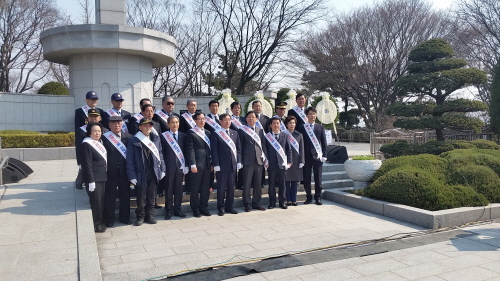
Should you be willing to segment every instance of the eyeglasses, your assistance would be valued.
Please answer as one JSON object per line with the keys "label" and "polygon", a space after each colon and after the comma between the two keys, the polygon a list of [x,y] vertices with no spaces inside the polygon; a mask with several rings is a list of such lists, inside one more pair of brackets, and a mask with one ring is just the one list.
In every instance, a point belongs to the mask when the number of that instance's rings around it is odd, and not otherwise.
{"label": "eyeglasses", "polygon": [[176,103],[172,102],[166,102],[167,105],[174,105]]}

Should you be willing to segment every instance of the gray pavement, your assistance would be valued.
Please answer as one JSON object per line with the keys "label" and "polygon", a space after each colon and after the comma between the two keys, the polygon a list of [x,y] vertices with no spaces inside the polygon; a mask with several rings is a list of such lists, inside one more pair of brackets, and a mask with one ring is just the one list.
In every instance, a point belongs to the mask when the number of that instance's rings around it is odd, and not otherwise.
{"label": "gray pavement", "polygon": [[[175,218],[167,221],[160,218],[157,225],[145,225],[138,227],[117,224],[104,233],[93,234],[87,195],[84,191],[74,189],[73,183],[77,170],[75,160],[56,160],[52,161],[27,162],[34,170],[33,174],[19,183],[9,185],[0,203],[0,280],[100,280],[142,280],[220,263],[240,261],[338,244],[386,237],[394,234],[421,231],[420,227],[326,201],[323,206],[301,205],[284,210],[278,209],[245,213],[239,208],[240,214],[194,218],[190,215],[183,219]],[[451,240],[432,242],[420,246],[388,251],[384,253],[323,262],[242,276],[231,280],[452,280],[500,280],[500,222],[466,227],[470,235]]]}

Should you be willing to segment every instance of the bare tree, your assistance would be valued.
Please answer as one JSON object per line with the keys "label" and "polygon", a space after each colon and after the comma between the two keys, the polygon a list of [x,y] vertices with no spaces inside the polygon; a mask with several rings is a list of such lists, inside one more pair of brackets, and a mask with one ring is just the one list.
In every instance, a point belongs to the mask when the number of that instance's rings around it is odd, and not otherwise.
{"label": "bare tree", "polygon": [[448,39],[451,43],[456,51],[457,55],[469,61],[472,66],[482,69],[488,74],[488,83],[482,86],[478,87],[478,93],[477,97],[484,102],[489,104],[490,94],[490,87],[495,65],[500,57],[500,2],[497,0],[461,0],[458,4],[454,12],[456,18],[452,25],[454,28]]}
{"label": "bare tree", "polygon": [[84,24],[90,24],[94,22],[94,1],[90,0],[77,0],[79,5],[81,9],[81,22]]}
{"label": "bare tree", "polygon": [[304,79],[308,85],[322,89],[329,89],[338,95],[351,98],[362,112],[365,123],[368,127],[377,131],[392,126],[391,121],[385,114],[386,107],[398,99],[395,83],[406,71],[408,54],[418,43],[431,38],[443,36],[446,30],[443,23],[444,17],[442,13],[431,9],[431,5],[421,0],[386,0],[370,6],[366,6],[340,16],[330,24],[327,30],[311,36],[299,48],[316,70],[305,72]]}
{"label": "bare tree", "polygon": [[[298,38],[295,33],[301,28],[325,17],[324,0],[306,0],[302,1],[290,0],[249,0],[245,1],[233,0],[209,0],[207,9],[216,15],[218,21],[217,25],[221,33],[222,51],[221,55],[228,57],[235,55],[236,59],[222,59],[222,69],[228,75],[225,87],[230,88],[236,83],[236,94],[244,94],[245,85],[253,80],[263,81],[262,77],[266,75],[272,64],[278,63],[279,59],[278,53],[283,52]],[[237,81],[232,81],[237,71],[241,71],[241,78]]]}
{"label": "bare tree", "polygon": [[49,64],[43,60],[41,44],[39,42],[39,34],[44,30],[53,27],[58,20],[58,12],[54,6],[53,1],[49,0],[5,0],[0,2],[0,91],[5,92],[24,92],[34,88],[35,83],[39,81],[47,74],[48,70],[45,64]]}

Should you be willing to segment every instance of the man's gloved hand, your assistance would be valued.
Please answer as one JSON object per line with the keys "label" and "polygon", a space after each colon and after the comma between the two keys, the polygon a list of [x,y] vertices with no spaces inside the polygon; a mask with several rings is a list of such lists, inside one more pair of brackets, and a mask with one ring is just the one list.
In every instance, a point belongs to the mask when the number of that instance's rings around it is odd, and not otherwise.
{"label": "man's gloved hand", "polygon": [[129,181],[134,185],[137,185],[137,180],[135,179],[133,179]]}
{"label": "man's gloved hand", "polygon": [[304,167],[304,163],[300,163],[299,165],[299,169]]}
{"label": "man's gloved hand", "polygon": [[243,165],[241,163],[237,163],[237,170],[239,170],[243,168]]}
{"label": "man's gloved hand", "polygon": [[214,171],[219,172],[221,170],[220,167],[221,166],[215,166],[214,169]]}
{"label": "man's gloved hand", "polygon": [[189,170],[189,168],[188,167],[184,167],[183,170],[183,174],[188,174]]}
{"label": "man's gloved hand", "polygon": [[322,157],[321,160],[321,162],[324,162],[322,163],[326,162],[327,158],[326,157]]}
{"label": "man's gloved hand", "polygon": [[94,191],[96,187],[95,182],[91,182],[90,184],[89,182],[89,191],[92,192]]}

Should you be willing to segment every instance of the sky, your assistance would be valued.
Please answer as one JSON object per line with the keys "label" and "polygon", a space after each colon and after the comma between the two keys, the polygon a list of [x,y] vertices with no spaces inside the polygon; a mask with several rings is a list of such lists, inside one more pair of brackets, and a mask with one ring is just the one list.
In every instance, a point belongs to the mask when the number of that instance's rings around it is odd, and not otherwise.
{"label": "sky", "polygon": [[[336,11],[346,12],[350,10],[364,5],[368,5],[375,2],[374,0],[329,0],[330,4],[334,6]],[[79,18],[81,14],[81,9],[78,0],[55,0],[56,4],[64,11],[68,14],[75,20]],[[432,3],[435,8],[440,9],[446,9],[452,6],[451,5],[453,0],[427,0]]]}

